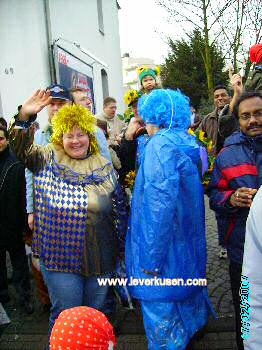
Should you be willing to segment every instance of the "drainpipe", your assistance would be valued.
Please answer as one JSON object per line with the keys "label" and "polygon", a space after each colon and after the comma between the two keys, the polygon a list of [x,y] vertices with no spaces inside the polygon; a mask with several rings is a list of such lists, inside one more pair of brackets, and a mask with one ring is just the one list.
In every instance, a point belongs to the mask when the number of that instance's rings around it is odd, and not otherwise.
{"label": "drainpipe", "polygon": [[44,10],[45,23],[46,31],[46,38],[48,49],[49,68],[51,80],[51,83],[56,83],[56,75],[54,59],[52,35],[51,26],[50,6],[49,0],[43,0]]}

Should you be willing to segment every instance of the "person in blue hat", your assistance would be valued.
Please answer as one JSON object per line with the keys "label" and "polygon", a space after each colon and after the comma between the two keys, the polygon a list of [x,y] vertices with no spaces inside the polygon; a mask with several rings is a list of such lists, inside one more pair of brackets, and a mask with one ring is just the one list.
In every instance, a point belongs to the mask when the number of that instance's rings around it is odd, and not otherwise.
{"label": "person in blue hat", "polygon": [[140,301],[143,315],[144,324],[150,350],[174,350],[191,349],[191,341],[195,333],[206,324],[209,313],[212,309],[208,296],[206,281],[206,250],[205,227],[204,198],[198,167],[200,160],[200,151],[194,137],[188,134],[188,128],[190,124],[190,100],[179,91],[172,90],[156,89],[147,95],[143,95],[139,100],[138,109],[139,114],[145,122],[147,131],[150,137],[144,148],[139,169],[136,177],[131,206],[130,220],[126,240],[126,267],[131,295]]}
{"label": "person in blue hat", "polygon": [[[34,135],[34,143],[40,145],[44,146],[50,143],[50,139],[52,134],[51,121],[54,115],[65,105],[72,103],[71,96],[69,90],[65,87],[59,84],[52,84],[45,89],[50,92],[50,96],[52,97],[50,105],[47,106],[48,121],[45,127],[37,130]],[[33,201],[34,195],[33,174],[26,167],[25,171],[26,179],[26,209],[28,216],[28,225],[32,231],[34,227],[34,206]],[[41,272],[33,265],[32,268],[34,275],[41,303],[44,309],[48,309],[50,306],[50,301],[47,288],[44,282]],[[20,114],[25,114],[28,112],[21,107],[19,111]]]}

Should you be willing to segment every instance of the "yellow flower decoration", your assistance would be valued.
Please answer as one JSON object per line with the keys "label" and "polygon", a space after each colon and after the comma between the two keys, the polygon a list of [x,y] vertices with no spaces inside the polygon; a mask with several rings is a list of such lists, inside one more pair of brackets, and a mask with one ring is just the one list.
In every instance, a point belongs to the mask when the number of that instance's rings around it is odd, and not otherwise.
{"label": "yellow flower decoration", "polygon": [[155,68],[151,68],[146,65],[144,65],[139,67],[138,66],[137,71],[139,75],[144,71],[148,71],[150,70],[154,71],[157,76],[161,75],[160,74],[160,66],[156,66]]}
{"label": "yellow flower decoration", "polygon": [[209,179],[204,179],[202,182],[203,186],[206,187],[207,187],[209,183]]}
{"label": "yellow flower decoration", "polygon": [[160,66],[156,66],[154,70],[156,71],[157,76],[160,76],[160,71],[161,73]]}
{"label": "yellow flower decoration", "polygon": [[125,94],[124,98],[125,102],[128,106],[135,101],[138,100],[139,96],[139,94],[137,90],[133,89],[130,90],[125,93]]}
{"label": "yellow flower decoration", "polygon": [[136,171],[132,171],[132,170],[128,172],[125,178],[125,183],[126,187],[130,188],[131,192],[133,190],[135,182],[136,175]]}
{"label": "yellow flower decoration", "polygon": [[202,130],[200,130],[199,133],[199,140],[203,142],[205,141],[205,132]]}
{"label": "yellow flower decoration", "polygon": [[194,131],[190,128],[189,127],[188,132],[189,134],[195,136],[197,142],[201,147],[205,147],[205,148],[207,152],[208,164],[208,168],[204,175],[203,176],[202,183],[205,188],[208,186],[210,179],[211,174],[214,168],[215,157],[212,153],[213,149],[213,144],[212,140],[208,137],[207,137],[205,132],[202,130],[198,130]]}
{"label": "yellow flower decoration", "polygon": [[188,130],[188,132],[189,134],[195,136],[196,136],[194,132],[190,127]]}
{"label": "yellow flower decoration", "polygon": [[208,172],[212,173],[211,172],[213,171],[214,167],[214,162],[212,162],[209,167]]}
{"label": "yellow flower decoration", "polygon": [[145,70],[149,70],[150,68],[148,66],[144,65],[137,68],[137,70],[138,74],[140,74]]}
{"label": "yellow flower decoration", "polygon": [[211,139],[210,142],[209,142],[207,150],[208,150],[208,153],[211,153],[213,148],[213,143]]}

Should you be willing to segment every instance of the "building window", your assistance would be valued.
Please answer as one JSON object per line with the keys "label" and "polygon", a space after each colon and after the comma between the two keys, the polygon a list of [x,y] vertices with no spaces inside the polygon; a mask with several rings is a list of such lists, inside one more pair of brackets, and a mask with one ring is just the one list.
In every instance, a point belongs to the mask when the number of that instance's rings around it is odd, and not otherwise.
{"label": "building window", "polygon": [[107,72],[103,69],[102,68],[101,73],[102,87],[103,95],[103,99],[104,99],[109,96],[108,79]]}
{"label": "building window", "polygon": [[102,0],[97,0],[97,6],[98,20],[98,24],[100,33],[104,35],[104,29],[103,12],[103,5]]}

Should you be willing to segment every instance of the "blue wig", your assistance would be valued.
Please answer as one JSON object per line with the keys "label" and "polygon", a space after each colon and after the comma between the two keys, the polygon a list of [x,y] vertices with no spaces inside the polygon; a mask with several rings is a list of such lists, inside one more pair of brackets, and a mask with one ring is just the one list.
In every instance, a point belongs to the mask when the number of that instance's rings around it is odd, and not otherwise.
{"label": "blue wig", "polygon": [[187,129],[190,125],[190,114],[191,116],[190,103],[189,98],[181,93],[179,90],[163,89],[154,89],[151,93],[147,95],[143,95],[139,100],[138,107],[138,113],[146,123],[154,124],[166,128],[172,128]]}

